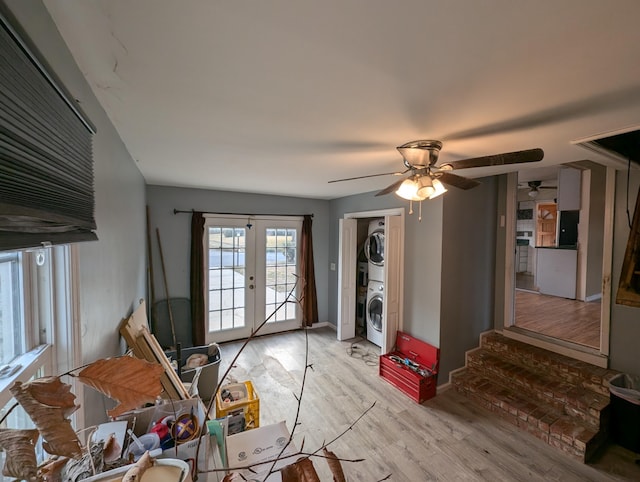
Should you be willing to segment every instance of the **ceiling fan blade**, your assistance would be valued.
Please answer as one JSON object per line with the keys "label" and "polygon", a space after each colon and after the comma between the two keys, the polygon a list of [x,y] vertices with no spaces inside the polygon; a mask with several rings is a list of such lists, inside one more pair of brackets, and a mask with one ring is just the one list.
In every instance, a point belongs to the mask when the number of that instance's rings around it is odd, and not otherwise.
{"label": "ceiling fan blade", "polygon": [[544,156],[543,150],[539,148],[513,152],[472,158],[449,163],[455,170],[480,167],[493,166],[498,166],[512,164],[531,162],[537,162],[542,160]]}
{"label": "ceiling fan blade", "polygon": [[384,173],[369,175],[360,176],[340,179],[328,181],[328,183],[333,183],[347,181],[367,178],[383,176],[394,175],[401,175],[407,172],[409,170],[405,170],[404,172],[397,172]]}
{"label": "ceiling fan blade", "polygon": [[385,195],[393,192],[397,190],[402,183],[403,182],[404,182],[406,178],[404,178],[395,182],[384,189],[375,194],[376,197],[379,196]]}
{"label": "ceiling fan blade", "polygon": [[558,123],[582,118],[613,110],[617,108],[625,107],[636,100],[640,94],[640,87],[636,86],[621,89],[583,99],[548,109],[528,114],[524,116],[497,122],[489,125],[470,129],[445,136],[444,141],[469,139],[499,134],[503,134],[552,125]]}
{"label": "ceiling fan blade", "polygon": [[467,190],[475,187],[481,184],[480,182],[450,173],[451,172],[442,172],[438,178],[442,183],[447,184],[460,189]]}

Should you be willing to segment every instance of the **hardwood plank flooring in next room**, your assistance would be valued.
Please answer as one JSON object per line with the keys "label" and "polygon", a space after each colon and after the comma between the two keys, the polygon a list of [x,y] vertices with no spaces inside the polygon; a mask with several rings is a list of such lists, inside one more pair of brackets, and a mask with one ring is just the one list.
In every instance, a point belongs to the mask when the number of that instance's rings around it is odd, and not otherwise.
{"label": "hardwood plank flooring in next room", "polygon": [[[337,456],[347,459],[365,458],[363,462],[343,464],[347,480],[373,482],[390,475],[389,481],[441,481],[611,481],[640,480],[640,467],[634,463],[635,454],[616,445],[609,446],[595,464],[584,465],[557,451],[543,442],[505,422],[492,413],[477,406],[453,390],[446,390],[420,406],[379,377],[377,363],[378,347],[361,340],[357,341],[350,357],[352,343],[336,341],[336,332],[328,327],[308,330],[309,362],[314,368],[308,371],[300,411],[300,424],[295,431],[295,441],[299,448],[304,438],[304,452],[311,452],[338,435],[375,403],[373,407],[354,427],[329,447]],[[304,330],[277,335],[259,337],[251,341],[230,372],[227,382],[252,380],[260,399],[260,426],[285,420],[291,431],[297,407],[294,394],[299,394],[305,359],[305,341]],[[242,344],[237,342],[222,345],[221,377]],[[314,463],[322,481],[333,480],[323,459],[315,459]]]}
{"label": "hardwood plank flooring in next room", "polygon": [[600,333],[601,305],[599,300],[590,302],[567,299],[533,292],[515,290],[515,326],[545,335],[594,348],[600,348]]}

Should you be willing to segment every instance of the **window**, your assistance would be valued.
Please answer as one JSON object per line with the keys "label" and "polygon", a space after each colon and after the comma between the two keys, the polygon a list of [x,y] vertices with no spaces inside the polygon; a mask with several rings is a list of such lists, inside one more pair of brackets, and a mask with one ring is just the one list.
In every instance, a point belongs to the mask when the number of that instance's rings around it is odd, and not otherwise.
{"label": "window", "polygon": [[0,253],[0,324],[2,328],[0,335],[0,365],[5,366],[17,356],[25,353],[25,347],[22,302],[21,298],[23,293],[22,287],[21,254],[13,252],[8,253]]}
{"label": "window", "polygon": [[[15,403],[9,390],[15,381],[25,382],[31,379],[63,372],[75,366],[74,334],[71,311],[71,260],[72,246],[57,246],[52,248],[18,252],[0,252],[0,419]],[[30,428],[34,425],[21,408],[16,408],[2,423],[2,428]],[[3,463],[4,451],[0,455],[0,462]]]}
{"label": "window", "polygon": [[[279,305],[283,302],[294,287],[296,280],[298,261],[298,227],[289,229],[282,229],[266,228],[266,241],[265,246],[266,264],[265,277],[266,281],[265,292],[266,317],[271,316]],[[274,321],[284,321],[296,318],[297,304],[293,302],[288,302],[274,314]]]}

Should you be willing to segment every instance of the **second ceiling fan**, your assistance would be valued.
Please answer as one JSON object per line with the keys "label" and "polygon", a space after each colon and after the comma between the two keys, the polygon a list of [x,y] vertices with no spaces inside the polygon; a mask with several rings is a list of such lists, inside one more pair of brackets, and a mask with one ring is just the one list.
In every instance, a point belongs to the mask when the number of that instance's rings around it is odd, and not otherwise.
{"label": "second ceiling fan", "polygon": [[535,200],[539,194],[540,190],[546,189],[553,190],[557,189],[557,186],[542,185],[544,181],[537,180],[529,181],[518,186],[519,189],[528,189],[528,196]]}

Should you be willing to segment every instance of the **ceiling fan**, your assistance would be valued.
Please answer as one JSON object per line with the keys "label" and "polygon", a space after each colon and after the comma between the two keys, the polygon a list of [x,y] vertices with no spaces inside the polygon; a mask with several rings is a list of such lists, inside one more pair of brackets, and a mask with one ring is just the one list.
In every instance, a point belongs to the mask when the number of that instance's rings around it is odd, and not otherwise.
{"label": "ceiling fan", "polygon": [[518,186],[519,189],[529,189],[528,196],[534,199],[539,195],[539,191],[543,189],[557,189],[557,186],[546,186],[542,185],[543,181],[538,180],[536,181],[528,181],[525,185],[524,183]]}
{"label": "ceiling fan", "polygon": [[450,171],[463,169],[541,161],[544,155],[543,150],[539,148],[466,159],[438,165],[438,156],[442,146],[442,142],[435,140],[419,140],[406,143],[396,148],[403,157],[403,162],[406,169],[401,172],[386,173],[360,176],[329,181],[331,183],[387,175],[403,175],[409,173],[408,176],[395,182],[376,194],[376,197],[394,192],[399,196],[410,201],[421,201],[434,198],[447,191],[443,184],[466,190],[480,185],[478,181],[454,174]]}

